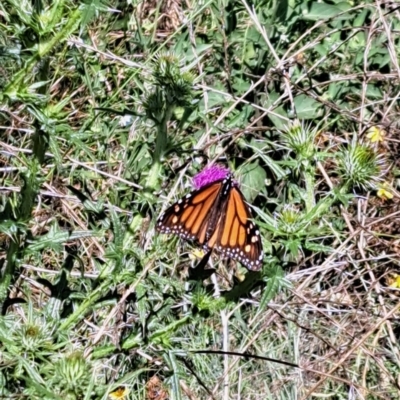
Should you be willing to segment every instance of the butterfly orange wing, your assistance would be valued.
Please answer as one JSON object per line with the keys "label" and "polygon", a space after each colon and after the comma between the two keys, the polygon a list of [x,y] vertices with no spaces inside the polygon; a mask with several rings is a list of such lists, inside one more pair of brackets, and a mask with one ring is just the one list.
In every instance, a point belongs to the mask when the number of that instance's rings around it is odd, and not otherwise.
{"label": "butterfly orange wing", "polygon": [[201,245],[205,244],[207,229],[208,229],[213,206],[215,206],[222,186],[221,182],[216,182],[206,187],[190,193],[168,208],[159,218],[157,222],[156,229],[162,233],[173,233],[178,235],[185,239],[197,241]]}
{"label": "butterfly orange wing", "polygon": [[232,187],[229,193],[224,212],[221,213],[221,217],[213,235],[207,243],[207,248],[215,248],[223,254],[240,262],[247,268],[251,270],[259,270],[262,264],[263,254],[261,236],[258,228],[251,220],[252,217],[250,209],[245,200],[243,195],[237,187]]}
{"label": "butterfly orange wing", "polygon": [[260,233],[257,227],[251,220],[251,212],[240,190],[234,185],[231,177],[215,182],[207,186],[188,194],[170,207],[161,215],[157,222],[156,229],[162,233],[174,233],[187,240],[192,240],[209,250],[216,249],[224,255],[239,261],[250,270],[260,270],[262,263],[263,253]]}

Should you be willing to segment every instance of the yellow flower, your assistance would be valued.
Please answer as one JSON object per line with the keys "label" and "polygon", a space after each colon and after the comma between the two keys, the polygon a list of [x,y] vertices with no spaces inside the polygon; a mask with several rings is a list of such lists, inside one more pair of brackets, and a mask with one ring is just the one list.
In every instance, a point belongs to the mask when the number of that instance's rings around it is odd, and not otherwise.
{"label": "yellow flower", "polygon": [[368,129],[366,137],[372,142],[370,143],[382,142],[384,141],[384,137],[386,133],[384,130],[376,126],[374,126]]}
{"label": "yellow flower", "polygon": [[113,392],[109,393],[109,395],[110,399],[115,400],[123,400],[129,393],[129,389],[125,387],[119,387],[118,389]]}
{"label": "yellow flower", "polygon": [[392,275],[387,278],[387,282],[389,286],[389,287],[394,288],[400,289],[400,275],[396,273],[393,273]]}
{"label": "yellow flower", "polygon": [[189,257],[191,260],[202,259],[204,257],[205,253],[203,249],[196,249],[189,253]]}
{"label": "yellow flower", "polygon": [[377,196],[384,200],[391,199],[393,199],[394,195],[393,196],[392,190],[389,184],[385,182],[380,186],[380,187],[377,192]]}

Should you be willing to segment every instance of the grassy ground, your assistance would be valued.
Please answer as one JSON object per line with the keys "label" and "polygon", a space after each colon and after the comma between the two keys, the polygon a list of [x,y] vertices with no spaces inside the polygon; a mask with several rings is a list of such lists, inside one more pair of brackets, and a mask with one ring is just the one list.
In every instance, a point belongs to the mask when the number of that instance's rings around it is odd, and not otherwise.
{"label": "grassy ground", "polygon": [[[396,399],[400,397],[400,352],[399,177],[400,9],[397,1],[244,1],[212,0],[201,2],[176,0],[146,1],[3,0],[0,4],[0,168],[1,172],[0,237],[0,398],[11,399],[283,399]],[[193,274],[193,268],[198,262],[196,247],[170,236],[155,234],[155,220],[164,208],[191,190],[191,178],[213,161],[231,168],[253,210],[263,238],[264,262],[261,272],[250,272],[232,261],[214,255],[210,263],[218,271],[210,277]]]}

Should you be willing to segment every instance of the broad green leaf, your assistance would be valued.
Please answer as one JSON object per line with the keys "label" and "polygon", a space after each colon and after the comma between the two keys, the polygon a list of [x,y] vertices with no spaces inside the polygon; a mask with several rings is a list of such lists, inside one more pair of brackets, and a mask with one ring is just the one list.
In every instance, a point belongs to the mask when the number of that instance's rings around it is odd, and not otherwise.
{"label": "broad green leaf", "polygon": [[261,189],[265,187],[266,172],[263,168],[259,166],[257,162],[253,162],[255,163],[247,164],[241,171],[241,189],[246,199],[251,203],[259,193]]}
{"label": "broad green leaf", "polygon": [[364,25],[371,11],[367,8],[366,8],[362,10],[361,11],[354,20],[353,25],[355,27],[360,27]]}
{"label": "broad green leaf", "polygon": [[[230,103],[231,99],[229,95],[226,95],[222,93],[213,91],[209,91],[211,92],[208,92],[207,105],[208,110],[216,106],[225,105],[228,103]],[[199,104],[199,109],[204,109],[204,99],[202,99]]]}
{"label": "broad green leaf", "polygon": [[346,20],[351,18],[351,14],[347,13],[340,15],[338,15],[351,8],[350,4],[346,2],[342,2],[335,5],[325,3],[317,2],[313,2],[309,8],[309,11],[303,13],[303,18],[306,20],[319,21],[322,19],[329,19],[335,17],[335,20]]}
{"label": "broad green leaf", "polygon": [[294,102],[298,118],[302,120],[312,119],[316,118],[322,114],[321,109],[322,105],[318,102],[310,97],[303,94],[301,94],[294,99]]}
{"label": "broad green leaf", "polygon": [[231,128],[231,129],[239,127],[245,126],[247,121],[252,117],[250,116],[254,113],[254,109],[249,105],[245,105],[240,112],[232,113],[232,118],[227,124],[227,126]]}
{"label": "broad green leaf", "polygon": [[376,85],[368,84],[367,87],[367,94],[368,98],[373,99],[381,99],[383,98],[383,94],[381,88],[377,87]]}

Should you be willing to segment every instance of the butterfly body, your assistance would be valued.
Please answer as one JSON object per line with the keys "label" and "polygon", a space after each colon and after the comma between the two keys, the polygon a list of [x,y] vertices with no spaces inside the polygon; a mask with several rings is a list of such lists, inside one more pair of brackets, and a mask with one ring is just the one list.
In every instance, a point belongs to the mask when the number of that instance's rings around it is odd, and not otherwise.
{"label": "butterfly body", "polygon": [[194,241],[208,251],[215,249],[224,255],[240,262],[250,270],[260,270],[262,263],[263,253],[260,232],[251,220],[251,212],[232,175],[228,174],[225,178],[210,183],[188,194],[170,207],[161,215],[157,222],[156,229],[162,233],[174,233],[187,240]]}

